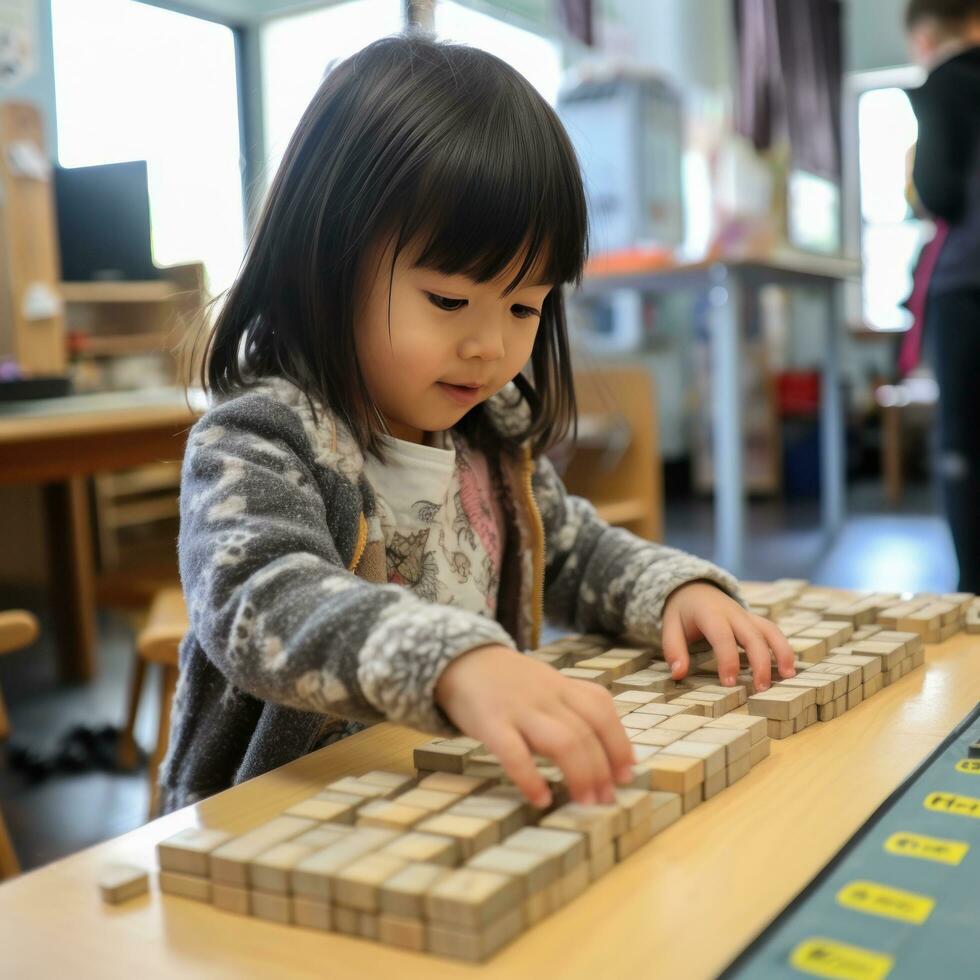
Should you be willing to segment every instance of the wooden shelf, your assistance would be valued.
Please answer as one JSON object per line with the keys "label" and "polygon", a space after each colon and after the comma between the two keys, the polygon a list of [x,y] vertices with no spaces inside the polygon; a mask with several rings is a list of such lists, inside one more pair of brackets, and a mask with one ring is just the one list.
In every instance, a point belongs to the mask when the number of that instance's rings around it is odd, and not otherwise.
{"label": "wooden shelf", "polygon": [[163,279],[147,281],[62,282],[60,286],[62,298],[67,303],[148,303],[169,302],[175,297],[178,291],[173,281]]}
{"label": "wooden shelf", "polygon": [[70,346],[71,357],[79,358],[100,358],[146,354],[169,353],[174,344],[173,336],[165,332],[155,331],[143,333],[98,335],[94,334],[86,334],[83,339],[72,339]]}

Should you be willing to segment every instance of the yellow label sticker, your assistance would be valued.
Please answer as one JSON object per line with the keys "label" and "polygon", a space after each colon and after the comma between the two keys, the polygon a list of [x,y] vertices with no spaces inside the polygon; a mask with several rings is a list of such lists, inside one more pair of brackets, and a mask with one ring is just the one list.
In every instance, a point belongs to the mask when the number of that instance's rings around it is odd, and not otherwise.
{"label": "yellow label sticker", "polygon": [[934,899],[922,894],[910,892],[869,881],[861,881],[851,882],[837,893],[837,900],[840,905],[865,913],[915,924],[921,924],[927,919],[935,905]]}
{"label": "yellow label sticker", "polygon": [[961,760],[956,764],[955,769],[961,772],[980,775],[980,758],[970,758]]}
{"label": "yellow label sticker", "polygon": [[801,942],[791,953],[790,964],[796,969],[809,974],[834,980],[883,980],[892,969],[894,958],[886,954],[838,942],[821,937],[814,937]]}
{"label": "yellow label sticker", "polygon": [[884,849],[892,854],[928,860],[950,865],[959,865],[970,849],[970,845],[959,841],[937,838],[916,834],[900,832],[892,835],[885,841]]}
{"label": "yellow label sticker", "polygon": [[925,808],[933,811],[947,813],[980,819],[980,799],[973,797],[943,792],[934,792],[927,795],[924,801]]}

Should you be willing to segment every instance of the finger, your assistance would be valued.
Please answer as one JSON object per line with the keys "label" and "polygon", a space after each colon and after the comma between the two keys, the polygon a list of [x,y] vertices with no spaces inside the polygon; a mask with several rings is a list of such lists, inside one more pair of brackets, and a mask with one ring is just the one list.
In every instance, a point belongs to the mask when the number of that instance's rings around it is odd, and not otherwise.
{"label": "finger", "polygon": [[525,739],[535,751],[552,759],[562,771],[571,796],[576,801],[582,803],[593,803],[597,801],[596,788],[600,773],[596,764],[599,753],[597,744],[592,751],[588,744],[590,739],[594,743],[595,739],[588,735],[587,726],[571,712],[559,705],[558,710],[540,711],[529,715],[522,725],[521,730]]}
{"label": "finger", "polygon": [[731,624],[728,619],[722,616],[710,616],[700,625],[701,631],[710,644],[715,655],[717,665],[718,675],[722,683],[727,686],[734,685],[740,665],[739,657],[734,633]]}
{"label": "finger", "polygon": [[778,626],[766,619],[760,617],[758,623],[760,629],[763,633],[776,660],[778,671],[781,677],[786,678],[795,676],[795,654],[787,639]]}
{"label": "finger", "polygon": [[671,666],[671,674],[674,679],[679,679],[686,675],[689,665],[689,654],[682,623],[679,614],[668,612],[664,619],[662,630],[662,644],[665,661]]}
{"label": "finger", "polygon": [[578,712],[592,728],[604,750],[610,767],[617,781],[626,784],[633,780],[632,768],[635,763],[633,749],[613,704],[613,699],[605,689],[591,682],[572,680],[566,700],[572,708]]}
{"label": "finger", "polygon": [[517,728],[503,725],[494,728],[492,735],[482,739],[493,754],[497,755],[501,765],[509,777],[525,796],[535,807],[546,808],[551,804],[551,795],[549,787],[537,770],[528,745]]}
{"label": "finger", "polygon": [[745,650],[752,670],[755,690],[760,691],[768,689],[771,684],[771,655],[768,641],[759,627],[756,618],[742,615],[734,624],[735,633],[736,637]]}

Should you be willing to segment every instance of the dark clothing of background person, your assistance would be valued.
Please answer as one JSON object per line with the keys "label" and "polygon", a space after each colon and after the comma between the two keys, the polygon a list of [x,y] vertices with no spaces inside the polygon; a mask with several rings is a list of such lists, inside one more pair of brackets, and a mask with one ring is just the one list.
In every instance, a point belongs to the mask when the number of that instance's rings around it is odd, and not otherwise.
{"label": "dark clothing of background person", "polygon": [[926,345],[931,351],[939,389],[940,469],[946,508],[959,565],[959,590],[980,593],[980,46],[969,48],[936,66],[920,88],[908,92],[919,128],[912,183],[926,211],[949,222],[949,229],[930,282],[926,308]]}

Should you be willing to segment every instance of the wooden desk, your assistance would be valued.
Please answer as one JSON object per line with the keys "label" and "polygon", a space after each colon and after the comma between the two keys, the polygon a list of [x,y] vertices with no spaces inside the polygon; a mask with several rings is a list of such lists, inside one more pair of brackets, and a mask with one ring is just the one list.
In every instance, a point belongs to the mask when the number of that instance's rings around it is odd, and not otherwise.
{"label": "wooden desk", "polygon": [[[962,634],[941,646],[927,647],[926,664],[841,717],[772,745],[772,755],[744,778],[686,816],[608,874],[567,907],[530,930],[479,970],[479,975],[496,978],[696,978],[714,976],[786,905],[915,766],[929,754],[980,699],[980,637]],[[120,837],[0,886],[0,968],[8,976],[137,977],[340,977],[459,978],[477,975],[474,967],[434,957],[397,951],[372,942],[239,917],[193,901],[161,895],[154,885],[149,895],[117,908],[102,906],[95,881],[103,862],[124,861],[155,869],[155,843],[185,827],[200,824],[240,833],[341,775],[379,767],[410,770],[412,747],[425,736],[384,724]]]}
{"label": "wooden desk", "polygon": [[182,458],[187,431],[198,416],[187,404],[182,390],[162,390],[74,396],[66,398],[0,404],[0,484],[38,483],[44,486],[52,592],[62,677],[71,680],[88,680],[96,670],[94,566],[86,477],[98,472]]}

